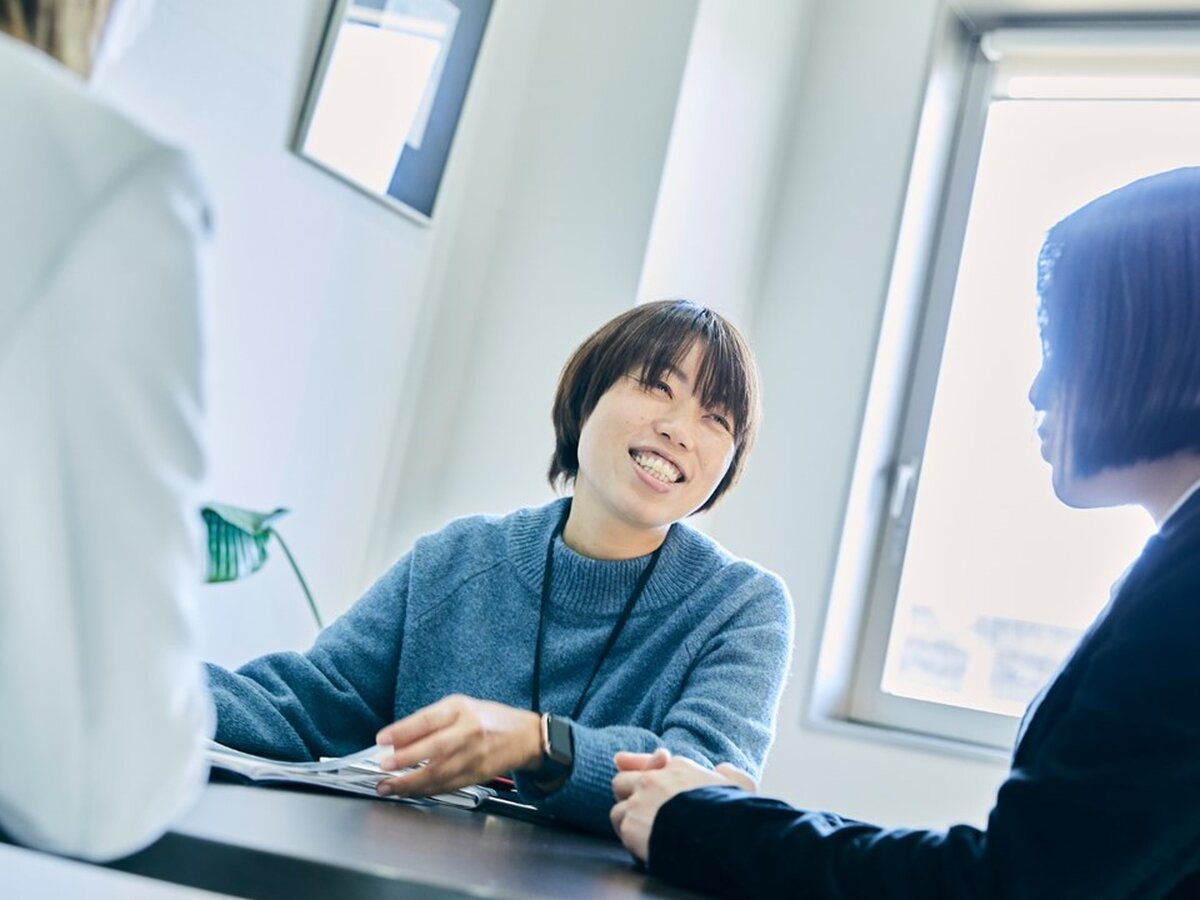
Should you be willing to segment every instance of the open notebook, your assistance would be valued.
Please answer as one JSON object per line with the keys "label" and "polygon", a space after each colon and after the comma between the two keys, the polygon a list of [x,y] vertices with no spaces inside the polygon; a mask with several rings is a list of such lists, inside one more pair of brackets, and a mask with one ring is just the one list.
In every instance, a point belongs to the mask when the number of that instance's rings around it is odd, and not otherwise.
{"label": "open notebook", "polygon": [[475,808],[497,794],[491,788],[475,785],[417,800],[393,796],[381,797],[376,793],[376,786],[381,780],[403,774],[404,770],[387,772],[378,767],[379,760],[392,751],[389,746],[373,746],[347,756],[322,759],[316,762],[285,762],[248,754],[213,741],[208,741],[207,759],[213,767],[230,771],[255,782],[289,783],[321,787],[343,792],[368,795],[376,798],[420,802],[431,801],[463,808]]}

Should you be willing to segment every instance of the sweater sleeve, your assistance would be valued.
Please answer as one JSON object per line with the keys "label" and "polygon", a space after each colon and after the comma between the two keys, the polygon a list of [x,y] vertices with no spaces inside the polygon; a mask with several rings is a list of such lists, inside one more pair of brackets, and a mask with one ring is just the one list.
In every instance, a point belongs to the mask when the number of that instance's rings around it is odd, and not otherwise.
{"label": "sweater sleeve", "polygon": [[791,606],[784,586],[774,577],[761,572],[751,588],[754,597],[701,649],[663,723],[661,733],[630,726],[591,727],[574,723],[574,765],[569,779],[549,796],[539,791],[531,777],[518,775],[518,788],[541,808],[558,817],[598,833],[611,836],[612,780],[616,773],[614,757],[618,751],[651,752],[660,746],[710,767],[728,761],[758,778],[773,734],[776,709],[791,656]]}
{"label": "sweater sleeve", "polygon": [[1181,713],[1194,708],[1200,692],[1200,666],[1196,658],[1195,582],[1194,578],[1136,596],[1137,609],[1081,662],[1086,667],[1066,709],[1055,721],[1042,721],[1043,745],[1002,784],[985,831],[961,825],[945,831],[887,830],[826,814],[797,810],[778,801],[746,795],[731,788],[703,789],[678,795],[661,808],[650,838],[651,872],[674,882],[728,896],[767,896],[787,892],[814,898],[1077,898],[1096,900],[1170,895],[1189,876],[1196,887],[1196,849],[1200,841],[1200,718]]}
{"label": "sweater sleeve", "polygon": [[0,420],[6,423],[0,454],[5,513],[0,526],[0,819],[3,827],[24,844],[95,860],[129,853],[156,838],[198,796],[205,775],[204,740],[211,734],[212,713],[197,649],[193,606],[202,571],[197,495],[204,475],[199,250],[205,228],[203,200],[184,160],[172,150],[154,148],[129,164],[77,221],[18,326],[0,337]]}
{"label": "sweater sleeve", "polygon": [[380,578],[356,604],[327,628],[307,653],[283,652],[260,657],[234,672],[209,664],[209,679],[218,714],[217,741],[242,750],[277,759],[304,760],[349,754],[374,743],[376,731],[391,722],[407,604],[412,557],[409,553]]}

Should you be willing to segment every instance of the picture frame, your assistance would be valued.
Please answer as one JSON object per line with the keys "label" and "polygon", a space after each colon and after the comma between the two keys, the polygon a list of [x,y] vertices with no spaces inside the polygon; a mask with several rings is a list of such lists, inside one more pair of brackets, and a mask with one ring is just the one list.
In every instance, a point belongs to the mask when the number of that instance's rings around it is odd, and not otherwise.
{"label": "picture frame", "polygon": [[339,0],[332,6],[292,147],[300,157],[421,224],[430,224],[451,148],[494,0]]}

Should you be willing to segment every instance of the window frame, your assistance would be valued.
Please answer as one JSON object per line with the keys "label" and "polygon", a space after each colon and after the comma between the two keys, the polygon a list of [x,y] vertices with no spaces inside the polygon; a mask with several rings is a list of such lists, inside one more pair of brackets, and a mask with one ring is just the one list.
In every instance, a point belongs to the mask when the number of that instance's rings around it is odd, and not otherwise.
{"label": "window frame", "polygon": [[[891,277],[836,562],[809,713],[812,722],[849,721],[984,755],[1010,750],[1020,721],[1012,716],[886,694],[881,687],[916,496],[984,136],[997,77],[998,54],[989,45],[995,35],[1027,34],[1033,43],[1093,34],[1096,26],[1122,39],[1131,28],[1135,39],[1168,34],[1161,19],[1093,22],[1023,21],[978,30],[950,12],[935,47],[897,240]],[[1200,19],[1170,23],[1193,32],[1193,46],[1200,47]]]}

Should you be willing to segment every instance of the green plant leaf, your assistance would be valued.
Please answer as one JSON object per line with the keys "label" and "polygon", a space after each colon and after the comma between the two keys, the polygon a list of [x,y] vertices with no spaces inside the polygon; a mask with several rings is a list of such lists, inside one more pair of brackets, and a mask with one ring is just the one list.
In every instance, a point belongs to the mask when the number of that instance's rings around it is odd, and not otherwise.
{"label": "green plant leaf", "polygon": [[266,514],[223,504],[211,503],[201,507],[200,511],[207,530],[207,556],[206,579],[210,584],[233,581],[257,572],[267,560],[266,544],[272,533],[272,523],[287,513],[286,509],[280,508]]}
{"label": "green plant leaf", "polygon": [[278,508],[268,514],[222,504],[211,503],[201,506],[200,510],[207,532],[207,553],[206,582],[211,583],[230,582],[252,574],[262,567],[267,559],[266,544],[272,536],[276,539],[299,583],[318,629],[324,629],[323,620],[314,598],[288,546],[272,523],[287,513],[286,509]]}

